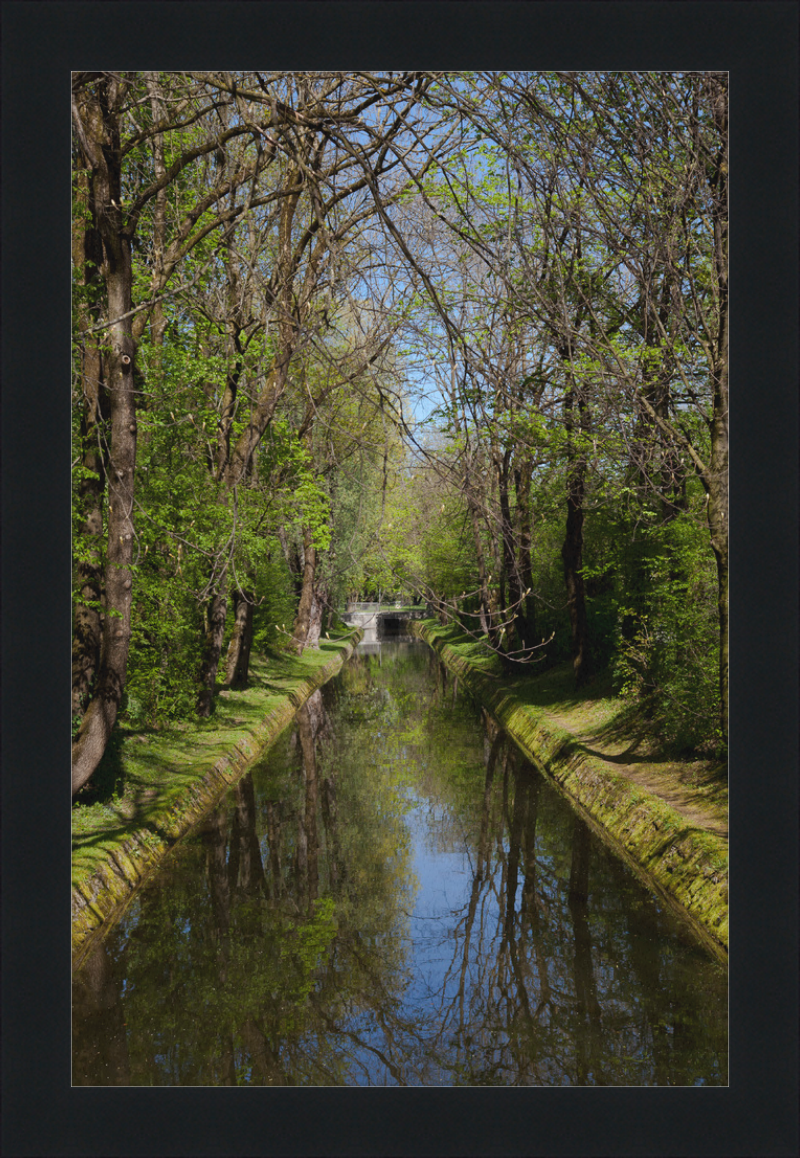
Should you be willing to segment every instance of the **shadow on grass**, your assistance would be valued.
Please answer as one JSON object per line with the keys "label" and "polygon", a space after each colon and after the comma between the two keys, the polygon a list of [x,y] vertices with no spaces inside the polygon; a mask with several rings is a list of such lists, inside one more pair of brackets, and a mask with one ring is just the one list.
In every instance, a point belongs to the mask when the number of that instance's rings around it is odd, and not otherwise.
{"label": "shadow on grass", "polygon": [[573,706],[609,699],[614,695],[611,674],[607,669],[597,674],[579,688],[576,688],[571,662],[541,672],[522,676],[508,681],[510,687],[514,688],[515,692],[537,706],[545,708],[557,705],[566,710]]}
{"label": "shadow on grass", "polygon": [[[598,729],[594,734],[596,740],[605,743],[620,743],[628,741],[628,746],[625,752],[613,758],[621,761],[625,755],[633,759],[637,748],[645,741],[652,743],[656,738],[653,729],[652,721],[645,705],[639,703],[631,702],[619,707],[612,719]],[[645,759],[640,756],[635,759]]]}
{"label": "shadow on grass", "polygon": [[[210,749],[226,742],[225,734],[252,723],[262,717],[265,709],[262,702],[247,702],[247,691],[255,689],[269,695],[286,696],[298,680],[308,678],[316,670],[294,654],[269,648],[252,662],[248,688],[235,690],[243,694],[232,700],[220,698],[220,692],[226,690],[220,682],[216,684],[211,716],[206,719],[194,718],[160,728],[151,726],[133,727],[120,724],[114,729],[103,757],[90,780],[75,797],[73,803],[85,808],[110,804],[124,797],[128,798],[127,806],[131,806],[131,797],[138,800],[143,784],[148,792],[148,781],[163,776],[173,758],[179,765],[175,772],[184,773],[195,749],[199,760],[208,761]],[[318,650],[320,667],[341,649],[341,643],[352,634],[347,632],[322,641]],[[152,740],[154,744],[152,751],[147,748]]]}
{"label": "shadow on grass", "polygon": [[259,687],[264,690],[272,694],[279,694],[281,695],[286,693],[286,685],[288,681],[288,677],[282,676],[277,676],[272,680],[262,680]]}
{"label": "shadow on grass", "polygon": [[72,836],[73,855],[84,853],[97,846],[119,845],[136,832],[145,828],[154,834],[163,834],[160,819],[167,794],[162,790],[140,784],[131,799],[124,800],[120,803],[106,808],[98,815],[97,810],[83,819],[89,822],[90,827],[83,829],[79,820]]}
{"label": "shadow on grass", "polygon": [[[112,734],[103,757],[91,779],[75,797],[73,803],[85,808],[107,805],[131,794],[139,783],[163,776],[172,758],[180,762],[180,771],[185,771],[186,760],[194,750],[213,744],[212,729],[219,730],[230,726],[230,722],[219,718],[206,728],[181,729],[144,727],[136,728],[117,728]],[[205,752],[198,751],[198,759],[205,757]]]}
{"label": "shadow on grass", "polygon": [[74,802],[86,807],[94,805],[107,803],[124,792],[125,784],[125,770],[122,758],[122,751],[124,743],[135,735],[155,735],[159,733],[153,728],[139,728],[135,730],[118,726],[113,730],[104,754],[88,783],[76,795]]}
{"label": "shadow on grass", "polygon": [[652,754],[636,755],[635,750],[642,740],[638,739],[627,749],[621,753],[612,755],[605,751],[594,749],[583,743],[582,747],[587,753],[607,763],[623,765],[642,763],[640,764],[654,763],[654,758]]}

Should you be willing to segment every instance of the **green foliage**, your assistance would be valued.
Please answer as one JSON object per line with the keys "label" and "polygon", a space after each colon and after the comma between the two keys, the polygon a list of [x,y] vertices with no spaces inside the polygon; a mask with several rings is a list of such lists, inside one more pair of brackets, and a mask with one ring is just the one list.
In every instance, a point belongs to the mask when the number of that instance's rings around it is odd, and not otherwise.
{"label": "green foliage", "polygon": [[617,637],[611,669],[622,693],[646,701],[661,735],[677,749],[714,749],[719,743],[718,626],[716,616],[716,572],[707,548],[707,531],[697,516],[690,513],[642,532],[640,541],[620,552],[617,596]]}
{"label": "green foliage", "polygon": [[123,717],[136,726],[155,725],[165,720],[188,717],[192,714],[197,691],[196,678],[200,660],[202,637],[202,619],[196,601],[184,587],[173,582],[171,576],[155,568],[144,571],[140,568],[138,574],[139,584],[132,619],[132,636]]}
{"label": "green foliage", "polygon": [[307,527],[311,530],[312,543],[319,550],[328,550],[331,540],[330,520],[331,508],[330,497],[316,469],[312,452],[298,437],[285,417],[272,422],[262,445],[261,464],[265,473],[279,476],[282,485],[283,515],[284,525],[300,532]]}
{"label": "green foliage", "polygon": [[[160,256],[176,260],[168,291],[157,305],[166,326],[158,339],[154,315],[137,343],[135,365],[138,412],[134,574],[127,719],[152,723],[191,712],[201,647],[203,609],[220,573],[255,602],[255,647],[270,648],[295,616],[300,548],[309,533],[331,608],[355,596],[435,594],[463,614],[478,611],[479,547],[500,619],[510,590],[497,484],[504,469],[516,548],[530,583],[525,612],[554,662],[570,654],[563,560],[567,486],[579,460],[585,475],[583,569],[591,650],[596,665],[611,664],[627,694],[647,698],[665,733],[677,744],[704,743],[713,733],[716,598],[711,550],[684,439],[709,463],[708,428],[719,290],[710,185],[719,144],[707,90],[694,74],[437,74],[424,97],[424,124],[449,144],[428,154],[418,180],[393,189],[395,222],[414,256],[414,269],[396,261],[358,208],[348,243],[318,250],[290,287],[301,333],[263,439],[234,492],[218,481],[220,460],[245,432],[281,348],[276,291],[280,191],[288,162],[282,149],[245,188],[227,185],[264,146],[247,132],[210,153],[203,146],[240,117],[223,88],[179,74],[159,74],[168,124],[159,138],[165,167],[175,166],[164,199],[146,196],[133,237],[133,302],[136,315],[151,298]],[[109,452],[107,419],[85,409],[82,355],[106,307],[103,269],[76,260],[73,275],[73,528],[75,565],[105,566],[104,533],[89,535],[85,527]],[[132,74],[123,119],[122,204],[132,206],[156,178],[151,95],[144,74]],[[291,243],[334,235],[352,206],[334,195],[328,227],[318,231],[313,199],[304,186],[290,229]],[[75,170],[73,182],[73,256],[80,255],[91,221],[89,170]],[[396,416],[420,389],[426,458],[412,459]],[[677,434],[666,434],[642,405],[653,400]],[[530,479],[530,515],[513,488],[522,475]],[[103,593],[84,594],[76,585],[75,597],[103,614]],[[676,499],[678,517],[662,525],[661,497]],[[530,569],[520,553],[530,537]]]}

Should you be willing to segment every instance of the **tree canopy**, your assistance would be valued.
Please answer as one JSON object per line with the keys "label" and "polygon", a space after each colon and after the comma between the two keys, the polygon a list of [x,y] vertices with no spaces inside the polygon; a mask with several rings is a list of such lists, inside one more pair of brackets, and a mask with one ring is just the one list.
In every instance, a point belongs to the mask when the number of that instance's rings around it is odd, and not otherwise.
{"label": "tree canopy", "polygon": [[397,596],[422,603],[485,639],[511,667],[571,660],[578,685],[609,667],[620,688],[645,703],[665,736],[678,745],[714,749],[727,742],[728,169],[727,76],[720,73],[451,73],[391,72],[75,72],[72,85],[73,151],[73,795],[90,779],[120,718],[147,723],[213,713],[215,687],[246,684],[251,648],[312,647],[352,599]]}

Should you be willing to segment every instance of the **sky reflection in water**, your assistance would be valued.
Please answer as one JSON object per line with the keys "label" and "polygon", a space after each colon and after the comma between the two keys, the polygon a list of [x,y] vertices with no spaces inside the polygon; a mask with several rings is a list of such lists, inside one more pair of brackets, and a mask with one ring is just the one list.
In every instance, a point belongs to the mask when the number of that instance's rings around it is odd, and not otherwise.
{"label": "sky reflection in water", "polygon": [[393,643],[376,655],[360,655],[298,715],[297,725],[261,759],[198,833],[175,850],[168,863],[75,978],[73,1083],[77,1084],[666,1085],[727,1084],[727,989],[725,972],[647,892],[445,674],[433,652],[423,644]]}

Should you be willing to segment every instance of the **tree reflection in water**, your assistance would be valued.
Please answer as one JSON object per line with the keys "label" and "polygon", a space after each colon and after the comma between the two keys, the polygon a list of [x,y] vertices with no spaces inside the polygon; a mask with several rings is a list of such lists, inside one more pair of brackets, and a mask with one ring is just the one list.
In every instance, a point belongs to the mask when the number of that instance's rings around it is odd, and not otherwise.
{"label": "tree reflection in water", "polygon": [[482,1084],[509,1085],[726,1083],[726,981],[723,970],[698,950],[485,716],[449,680],[429,648],[401,642],[382,649],[382,656],[356,656],[336,682],[316,693],[298,714],[295,728],[236,786],[194,839],[187,839],[75,979],[74,1078],[75,1084]]}

